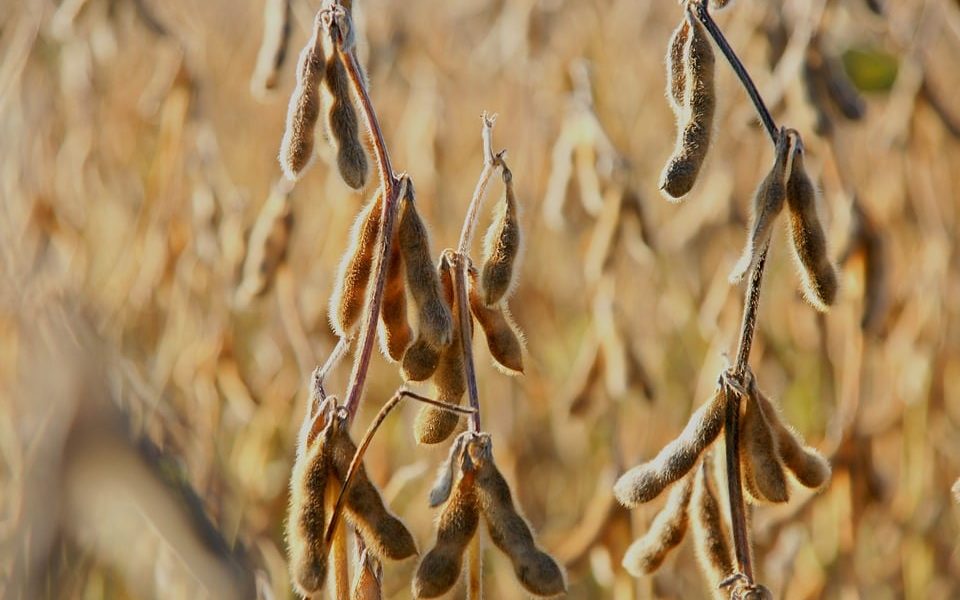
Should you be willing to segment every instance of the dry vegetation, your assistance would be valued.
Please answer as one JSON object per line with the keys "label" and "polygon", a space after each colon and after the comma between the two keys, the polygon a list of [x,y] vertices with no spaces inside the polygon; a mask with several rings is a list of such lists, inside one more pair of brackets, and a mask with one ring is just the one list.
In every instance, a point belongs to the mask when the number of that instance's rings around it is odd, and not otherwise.
{"label": "dry vegetation", "polygon": [[[7,7],[0,25],[0,598],[293,597],[294,589],[320,588],[320,556],[333,541],[325,585],[393,598],[442,593],[507,598],[567,589],[569,598],[684,598],[709,596],[723,579],[742,597],[952,598],[959,596],[960,340],[956,246],[960,189],[959,8],[953,0],[736,2],[713,17],[749,72],[772,115],[766,129],[714,40],[689,63],[713,66],[712,82],[676,67],[696,24],[677,3],[640,0],[357,3],[343,41],[366,77],[328,59],[343,55],[314,2],[38,0]],[[725,453],[734,431],[751,547],[736,543],[738,502],[729,502]],[[757,266],[766,268],[751,351],[740,343],[745,281],[760,283]],[[385,147],[371,147],[357,85],[369,91]],[[355,349],[372,349],[368,374],[360,351],[315,374],[352,330]],[[412,392],[467,407],[461,415],[396,394],[405,380]],[[373,290],[383,263],[383,311],[349,299]],[[477,118],[486,110],[499,113],[491,147],[490,128]],[[349,527],[321,528],[341,509]],[[797,170],[800,150],[817,199]],[[392,247],[377,232],[397,222]],[[343,480],[355,483],[335,509]]]}

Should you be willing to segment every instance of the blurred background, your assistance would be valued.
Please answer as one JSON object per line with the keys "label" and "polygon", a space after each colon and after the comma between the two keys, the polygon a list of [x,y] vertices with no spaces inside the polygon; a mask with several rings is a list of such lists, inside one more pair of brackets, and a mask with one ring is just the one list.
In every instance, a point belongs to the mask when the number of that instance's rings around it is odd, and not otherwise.
{"label": "blurred background", "polygon": [[[10,598],[117,598],[240,597],[256,586],[262,597],[292,598],[285,560],[287,485],[311,370],[335,345],[325,311],[350,222],[373,191],[351,192],[338,177],[325,144],[308,175],[277,201],[293,218],[280,267],[243,271],[251,229],[281,172],[276,159],[298,52],[308,37],[318,0],[292,0],[290,48],[270,91],[256,62],[265,30],[263,1],[6,0],[0,18],[0,591]],[[569,568],[570,598],[690,598],[710,595],[687,542],[653,576],[634,580],[619,565],[626,546],[644,531],[663,500],[630,512],[616,506],[609,491],[618,472],[652,456],[682,429],[691,411],[707,398],[736,343],[744,291],[725,280],[743,247],[751,193],[772,162],[772,147],[727,64],[717,59],[718,109],[712,150],[694,191],[678,205],[658,194],[658,175],[673,147],[675,124],[664,96],[664,52],[683,11],[673,2],[615,0],[357,1],[355,16],[373,97],[396,168],[411,173],[436,252],[454,244],[482,162],[479,114],[498,112],[493,144],[507,149],[523,217],[527,251],[512,310],[527,339],[526,375],[510,379],[492,367],[481,341],[476,344],[484,425],[493,435],[497,458],[541,544]],[[957,257],[960,181],[960,4],[952,0],[865,1],[861,0],[742,0],[715,16],[779,121],[803,133],[809,170],[823,190],[820,209],[843,286],[834,310],[818,315],[803,299],[782,225],[774,235],[751,363],[761,385],[806,439],[831,458],[835,476],[815,497],[796,488],[789,505],[757,508],[752,520],[760,579],[780,598],[955,598],[960,596],[959,509],[949,491],[960,472],[960,277]],[[448,447],[417,447],[411,434],[416,407],[406,406],[388,420],[366,454],[367,470],[425,550],[435,537],[426,492]],[[401,382],[397,368],[376,355],[354,438]],[[483,577],[489,598],[521,597],[508,560],[488,543]],[[384,565],[386,597],[408,598],[414,561]],[[326,388],[342,395],[350,369],[345,363]]]}

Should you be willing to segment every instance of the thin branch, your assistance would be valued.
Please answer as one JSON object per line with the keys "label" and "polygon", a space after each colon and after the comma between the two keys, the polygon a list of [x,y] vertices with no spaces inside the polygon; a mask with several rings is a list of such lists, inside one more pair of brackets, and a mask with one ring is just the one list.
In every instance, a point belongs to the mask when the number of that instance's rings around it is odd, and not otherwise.
{"label": "thin branch", "polygon": [[474,411],[470,423],[470,430],[478,433],[481,429],[480,406],[472,348],[472,318],[470,312],[467,291],[467,270],[469,266],[469,252],[475,232],[480,209],[486,196],[486,191],[490,178],[498,166],[503,166],[503,152],[495,155],[492,150],[492,131],[496,116],[484,112],[482,116],[483,123],[482,132],[484,164],[464,221],[454,263],[455,272],[454,283],[456,298],[459,307],[459,320],[460,334],[469,402]]}
{"label": "thin branch", "polygon": [[330,30],[338,53],[344,64],[353,92],[359,103],[364,122],[371,139],[377,163],[381,186],[384,196],[379,237],[379,251],[377,256],[374,292],[367,308],[361,333],[361,343],[351,376],[345,401],[348,422],[352,422],[358,408],[375,343],[376,330],[382,302],[389,256],[400,195],[404,191],[402,182],[399,190],[397,185],[400,181],[395,174],[372,101],[367,90],[366,81],[358,62],[349,29],[353,27],[349,14],[337,4],[331,8]]}
{"label": "thin branch", "polygon": [[751,77],[739,58],[726,39],[724,35],[708,11],[708,0],[696,0],[692,3],[697,17],[707,30],[740,80],[754,105],[761,121],[774,144],[776,144],[779,130],[771,114],[759,93]]}
{"label": "thin branch", "polygon": [[355,474],[362,464],[363,456],[377,431],[390,412],[405,398],[411,398],[450,412],[468,415],[475,413],[473,408],[459,406],[426,397],[402,388],[392,396],[382,407],[362,438],[353,457],[340,489],[325,536],[325,540],[328,546],[336,531],[340,515],[351,483]]}

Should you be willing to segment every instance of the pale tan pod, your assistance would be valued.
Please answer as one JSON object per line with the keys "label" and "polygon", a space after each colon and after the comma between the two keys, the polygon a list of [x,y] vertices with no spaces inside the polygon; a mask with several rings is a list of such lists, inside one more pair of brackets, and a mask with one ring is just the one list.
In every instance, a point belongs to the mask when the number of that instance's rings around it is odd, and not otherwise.
{"label": "pale tan pod", "polygon": [[[362,462],[353,477],[345,500],[346,516],[361,535],[368,549],[378,557],[401,560],[417,554],[417,548],[412,535],[402,521],[390,512],[383,503],[380,493],[370,480]],[[345,479],[357,448],[350,437],[345,420],[335,422],[330,436],[331,456],[330,461],[337,478],[341,484]]]}
{"label": "pale tan pod", "polygon": [[480,517],[480,512],[475,485],[475,473],[469,468],[465,469],[461,466],[461,474],[439,517],[436,544],[423,557],[418,567],[412,583],[413,594],[414,598],[434,598],[445,594],[456,584],[461,572],[464,553],[477,531]]}
{"label": "pale tan pod", "polygon": [[382,600],[382,586],[381,577],[382,570],[368,550],[364,550],[359,560],[357,567],[357,572],[352,587],[351,596],[351,600]]}
{"label": "pale tan pod", "polygon": [[757,396],[758,404],[775,437],[779,456],[783,464],[793,475],[800,484],[811,489],[818,489],[829,481],[831,474],[831,468],[829,462],[817,451],[811,447],[805,445],[802,439],[792,430],[783,423],[778,410],[764,394],[757,389]]}
{"label": "pale tan pod", "polygon": [[455,468],[461,458],[468,432],[464,432],[456,437],[449,450],[447,458],[438,469],[436,477],[429,494],[429,503],[431,507],[435,507],[447,501],[451,492],[453,484]]}
{"label": "pale tan pod", "polygon": [[[264,0],[264,27],[263,36],[251,82],[251,90],[256,94],[260,94],[264,90],[273,90],[276,86],[279,72],[285,62],[288,51],[290,36],[292,29],[291,25],[292,15],[290,0]],[[322,65],[324,61],[320,60],[318,65]]]}
{"label": "pale tan pod", "polygon": [[322,590],[327,570],[327,548],[324,541],[326,522],[325,506],[330,464],[329,428],[325,428],[310,444],[299,452],[291,473],[290,486],[290,503],[286,525],[286,530],[291,578],[298,592],[305,598]]}
{"label": "pale tan pod", "polygon": [[273,187],[267,200],[261,210],[251,232],[248,247],[248,252],[243,265],[242,279],[237,292],[237,301],[244,304],[268,290],[279,266],[285,258],[293,225],[293,214],[289,195],[283,186],[277,182]]}
{"label": "pale tan pod", "polygon": [[523,374],[523,346],[522,337],[519,333],[504,300],[492,307],[487,306],[482,300],[475,269],[471,268],[469,272],[469,298],[470,308],[473,315],[485,336],[488,348],[496,366],[507,375]]}
{"label": "pale tan pod", "polygon": [[685,110],[685,104],[686,80],[684,62],[685,47],[688,41],[691,27],[688,19],[684,16],[680,23],[673,32],[669,41],[666,57],[666,64],[667,86],[666,95],[675,114],[678,119],[682,118]]}
{"label": "pale tan pod", "polygon": [[433,263],[428,232],[416,210],[415,195],[411,182],[402,203],[399,227],[399,242],[405,268],[407,284],[419,315],[418,335],[437,349],[445,348],[451,343],[454,327],[449,307],[443,298],[437,271]]}
{"label": "pale tan pod", "polygon": [[382,219],[382,209],[383,195],[379,187],[373,199],[361,212],[351,230],[349,243],[339,267],[334,291],[330,298],[329,317],[332,328],[338,336],[343,337],[350,335],[360,319],[366,303],[368,285],[371,278],[373,262]]}
{"label": "pale tan pod", "polygon": [[661,175],[659,187],[670,199],[680,199],[691,190],[704,163],[711,139],[716,102],[714,75],[715,59],[710,39],[702,24],[687,9],[687,19],[691,27],[689,38],[685,47],[684,59],[686,88],[684,96],[686,102],[685,121],[678,121],[679,130],[675,149]]}
{"label": "pale tan pod", "polygon": [[665,505],[657,515],[644,535],[631,544],[624,556],[622,564],[630,574],[637,577],[652,573],[660,567],[670,551],[677,547],[685,536],[689,525],[689,505],[692,494],[694,477],[690,476],[672,488]]}
{"label": "pale tan pod", "polygon": [[789,227],[794,255],[800,268],[805,298],[818,310],[825,311],[834,303],[838,290],[838,281],[834,267],[829,259],[825,234],[817,213],[815,188],[804,168],[802,143],[798,142],[794,150],[791,172],[787,182],[787,204],[789,211]]}
{"label": "pale tan pod", "polygon": [[614,489],[617,499],[624,505],[631,508],[654,499],[667,487],[686,475],[693,467],[702,453],[715,441],[723,427],[726,402],[725,394],[718,387],[711,400],[703,404],[691,417],[683,431],[660,451],[654,459],[631,469],[619,478]]}
{"label": "pale tan pod", "polygon": [[[355,189],[362,189],[368,174],[368,161],[365,148],[360,137],[359,124],[356,108],[353,102],[350,81],[341,53],[333,48],[326,64],[324,83],[324,103],[327,107],[327,128],[331,142],[336,152],[338,169],[342,178],[347,185]],[[345,52],[352,52],[352,31],[346,33]]]}
{"label": "pale tan pod", "polygon": [[394,362],[401,361],[407,348],[411,344],[412,331],[407,319],[405,274],[399,242],[399,233],[395,230],[391,244],[388,267],[384,289],[378,334],[381,350],[384,355]]}
{"label": "pale tan pod", "polygon": [[312,160],[315,138],[315,129],[319,116],[321,105],[320,87],[325,73],[325,57],[321,40],[323,33],[321,20],[316,18],[312,36],[300,54],[297,67],[297,83],[289,102],[285,129],[278,158],[285,176],[292,181],[296,181]]}
{"label": "pale tan pod", "polygon": [[480,434],[467,442],[467,451],[471,459],[477,466],[476,483],[477,495],[488,529],[491,541],[511,559],[516,577],[527,592],[536,596],[554,596],[564,593],[567,588],[564,572],[552,557],[538,548],[529,526],[514,505],[510,487],[494,463],[490,434]]}
{"label": "pale tan pod", "polygon": [[784,206],[786,194],[786,182],[790,143],[789,137],[785,130],[781,128],[776,148],[774,165],[762,181],[755,192],[751,211],[747,242],[742,255],[728,278],[731,283],[739,283],[747,273],[751,272],[761,253],[768,243],[772,235],[774,222]]}
{"label": "pale tan pod", "polygon": [[789,492],[785,474],[780,462],[776,441],[770,427],[758,403],[756,387],[751,383],[749,396],[743,399],[744,411],[740,424],[741,437],[740,444],[740,461],[745,485],[750,495],[757,502],[783,503],[789,501]]}
{"label": "pale tan pod", "polygon": [[[716,485],[712,472],[711,457],[708,456],[694,475],[696,479],[690,509],[697,558],[703,570],[708,573],[712,588],[716,589],[717,585],[734,572],[733,557],[728,541],[729,537],[728,529],[722,515],[722,510],[717,497]],[[726,598],[727,594],[723,593],[722,597]],[[720,598],[720,591],[716,595]]]}
{"label": "pale tan pod", "polygon": [[494,305],[511,294],[515,286],[519,269],[519,257],[522,252],[522,235],[519,219],[519,210],[514,191],[512,180],[512,172],[504,165],[501,170],[505,189],[503,202],[499,205],[497,217],[488,229],[484,242],[484,259],[480,281],[483,301],[488,306]]}
{"label": "pale tan pod", "polygon": [[[437,399],[447,403],[459,405],[466,390],[466,383],[460,327],[456,325],[453,329],[453,338],[449,345],[441,350],[437,367],[433,375],[433,380],[437,390]],[[458,414],[431,406],[423,406],[415,419],[414,429],[417,442],[423,444],[435,444],[444,441],[453,433],[460,421]],[[453,268],[444,252],[438,266],[440,284],[445,298],[451,300],[453,322],[459,324],[460,308],[454,293]]]}

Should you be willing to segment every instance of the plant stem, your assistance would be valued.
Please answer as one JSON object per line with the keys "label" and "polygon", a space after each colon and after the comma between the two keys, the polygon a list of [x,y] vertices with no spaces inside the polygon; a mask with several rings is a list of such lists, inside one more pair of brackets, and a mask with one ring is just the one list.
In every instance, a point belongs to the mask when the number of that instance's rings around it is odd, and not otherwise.
{"label": "plant stem", "polygon": [[[354,93],[359,102],[364,121],[372,141],[384,197],[379,236],[379,251],[377,256],[374,291],[367,307],[361,332],[361,342],[351,375],[345,402],[348,422],[352,422],[358,408],[375,343],[377,324],[381,308],[393,235],[399,203],[398,179],[394,173],[389,155],[376,114],[366,84],[353,48],[344,48],[343,37],[338,30],[335,35],[338,54],[343,61]],[[348,15],[343,15],[347,27],[353,27]]]}
{"label": "plant stem", "polygon": [[[725,451],[727,482],[732,534],[738,571],[751,586],[754,582],[751,552],[739,461],[739,429],[741,394],[730,386],[723,386],[727,401],[725,413]],[[741,82],[754,106],[762,123],[775,146],[781,133],[745,67],[709,13],[707,0],[695,0],[692,4],[698,19],[704,26]],[[763,249],[751,273],[747,290],[745,294],[744,309],[735,363],[733,369],[733,377],[742,389],[749,365],[749,357],[755,332],[761,287],[769,246],[769,242]]]}
{"label": "plant stem", "polygon": [[775,122],[748,72],[741,61],[708,11],[708,0],[695,0],[693,4],[698,20],[702,23],[717,45],[740,80],[755,107],[761,121],[774,144],[777,144],[778,128]]}
{"label": "plant stem", "polygon": [[481,116],[483,121],[482,132],[484,164],[462,227],[455,264],[454,288],[459,309],[459,318],[460,336],[463,354],[465,375],[470,406],[474,409],[470,422],[470,430],[478,433],[481,429],[480,409],[477,382],[472,350],[472,323],[467,292],[467,270],[469,266],[469,251],[476,228],[476,224],[490,178],[498,165],[502,164],[502,153],[495,155],[492,150],[492,129],[496,118],[485,113]]}
{"label": "plant stem", "polygon": [[469,562],[467,580],[467,600],[481,600],[483,596],[482,589],[482,548],[480,531],[478,530],[471,541],[468,547],[468,560]]}

